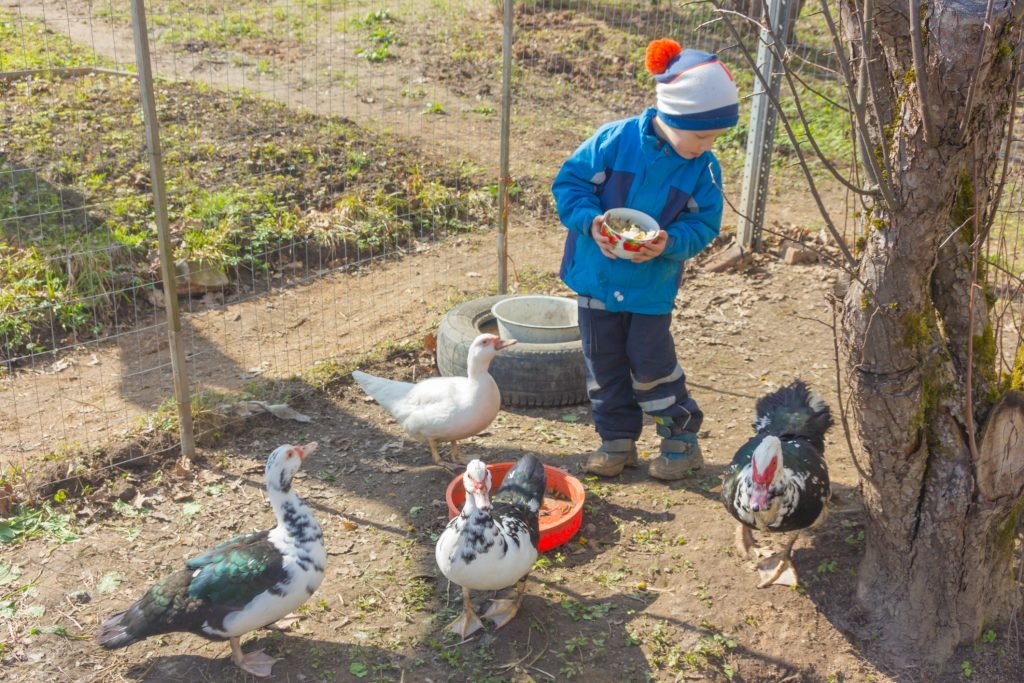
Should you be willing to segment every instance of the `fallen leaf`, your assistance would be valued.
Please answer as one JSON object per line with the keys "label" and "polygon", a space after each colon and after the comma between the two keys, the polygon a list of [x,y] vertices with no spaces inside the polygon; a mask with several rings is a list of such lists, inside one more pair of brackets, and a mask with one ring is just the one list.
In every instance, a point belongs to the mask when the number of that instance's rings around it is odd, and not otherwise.
{"label": "fallen leaf", "polygon": [[112,592],[117,589],[123,580],[123,576],[118,572],[114,571],[110,571],[103,575],[96,586],[96,591],[101,594],[107,594]]}

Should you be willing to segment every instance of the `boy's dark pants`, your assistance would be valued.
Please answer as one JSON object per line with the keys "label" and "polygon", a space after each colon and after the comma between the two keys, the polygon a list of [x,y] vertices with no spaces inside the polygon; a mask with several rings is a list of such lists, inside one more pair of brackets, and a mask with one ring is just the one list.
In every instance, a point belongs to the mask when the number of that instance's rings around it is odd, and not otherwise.
{"label": "boy's dark pants", "polygon": [[588,393],[592,404],[593,421],[602,441],[621,439],[637,440],[642,430],[643,412],[655,418],[658,432],[664,439],[694,441],[704,415],[687,391],[685,375],[676,358],[675,347],[670,331],[671,314],[651,315],[606,311],[600,302],[584,296],[579,296],[579,323],[586,368]]}

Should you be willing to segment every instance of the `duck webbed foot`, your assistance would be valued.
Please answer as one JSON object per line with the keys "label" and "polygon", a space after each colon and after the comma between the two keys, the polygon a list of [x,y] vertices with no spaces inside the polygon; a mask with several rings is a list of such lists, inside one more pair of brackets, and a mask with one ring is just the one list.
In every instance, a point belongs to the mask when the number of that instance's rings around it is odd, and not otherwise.
{"label": "duck webbed foot", "polygon": [[428,443],[431,450],[432,459],[435,465],[454,475],[459,472],[458,468],[447,462],[441,457],[437,441],[434,439],[428,439]]}
{"label": "duck webbed foot", "polygon": [[759,547],[753,536],[751,529],[745,525],[737,523],[735,531],[735,546],[738,552],[744,557],[751,557],[752,551]]}
{"label": "duck webbed foot", "polygon": [[756,566],[761,580],[757,588],[765,588],[773,585],[798,586],[798,578],[796,570],[791,560],[791,551],[798,534],[792,534],[783,551],[762,559]]}
{"label": "duck webbed foot", "polygon": [[230,638],[232,653],[232,660],[240,669],[253,676],[259,678],[266,678],[271,676],[273,666],[280,659],[269,656],[262,649],[243,655],[240,645],[240,638]]}
{"label": "duck webbed foot", "polygon": [[525,578],[517,584],[515,596],[510,599],[498,599],[492,600],[487,611],[483,616],[488,619],[494,622],[496,628],[500,628],[508,623],[517,613],[521,605],[524,596],[526,585]]}
{"label": "duck webbed foot", "polygon": [[477,615],[470,599],[470,589],[463,587],[463,597],[464,607],[462,613],[452,622],[445,629],[459,636],[464,639],[484,626]]}
{"label": "duck webbed foot", "polygon": [[458,441],[452,441],[450,445],[451,461],[456,465],[460,465],[465,466],[467,463],[467,461],[463,460],[458,443]]}

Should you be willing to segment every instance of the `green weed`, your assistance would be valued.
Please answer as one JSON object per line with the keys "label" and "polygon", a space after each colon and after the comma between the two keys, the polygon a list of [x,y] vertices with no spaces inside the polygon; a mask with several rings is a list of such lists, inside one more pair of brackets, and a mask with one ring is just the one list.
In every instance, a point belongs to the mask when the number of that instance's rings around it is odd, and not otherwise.
{"label": "green weed", "polygon": [[73,528],[73,515],[55,511],[48,501],[33,508],[20,504],[12,516],[0,519],[0,543],[12,544],[26,538],[43,537],[58,543],[67,543],[76,541],[79,537]]}

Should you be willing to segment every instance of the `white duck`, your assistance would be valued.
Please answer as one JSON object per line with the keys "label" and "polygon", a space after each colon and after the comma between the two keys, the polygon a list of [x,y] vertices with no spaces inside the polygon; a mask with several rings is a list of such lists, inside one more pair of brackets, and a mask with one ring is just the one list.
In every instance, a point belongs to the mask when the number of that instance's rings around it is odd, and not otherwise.
{"label": "white duck", "polygon": [[516,343],[514,339],[504,340],[494,334],[480,334],[469,346],[466,377],[433,377],[414,383],[382,378],[358,371],[351,373],[363,390],[387,410],[399,423],[404,432],[414,439],[428,442],[434,463],[449,470],[450,466],[443,462],[438,451],[438,442],[451,442],[452,460],[459,461],[457,441],[478,434],[489,426],[500,410],[501,398],[499,388],[489,372],[491,361],[500,350]]}
{"label": "white duck", "polygon": [[463,589],[464,611],[446,628],[464,638],[483,626],[470,600],[470,590],[498,590],[517,585],[514,599],[493,600],[484,617],[493,621],[498,629],[508,623],[516,614],[522,601],[526,585],[526,578],[538,556],[539,528],[539,514],[546,487],[546,474],[543,466],[535,456],[528,454],[521,458],[505,477],[492,502],[490,497],[491,475],[482,461],[472,459],[463,475],[466,498],[460,514],[451,520],[437,541],[435,552],[437,564],[444,575]]}
{"label": "white duck", "polygon": [[322,531],[310,510],[291,488],[292,478],[306,457],[317,448],[314,442],[303,446],[282,445],[270,455],[265,470],[267,493],[277,520],[274,529],[244,534],[228,540],[185,562],[185,566],[159,581],[128,609],[114,615],[102,624],[98,637],[99,643],[108,650],[123,647],[153,635],[174,632],[190,632],[214,640],[230,639],[233,662],[244,671],[256,677],[269,677],[276,659],[259,650],[243,656],[239,638],[246,633],[276,622],[303,604],[319,586],[324,577],[326,554]]}

